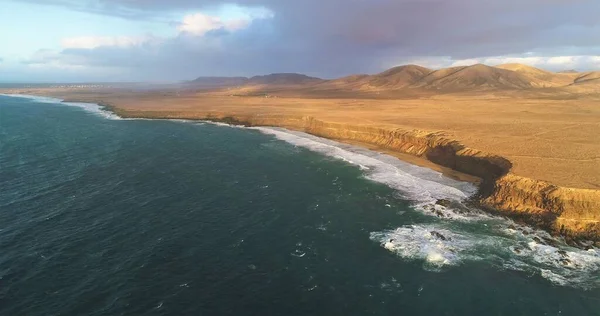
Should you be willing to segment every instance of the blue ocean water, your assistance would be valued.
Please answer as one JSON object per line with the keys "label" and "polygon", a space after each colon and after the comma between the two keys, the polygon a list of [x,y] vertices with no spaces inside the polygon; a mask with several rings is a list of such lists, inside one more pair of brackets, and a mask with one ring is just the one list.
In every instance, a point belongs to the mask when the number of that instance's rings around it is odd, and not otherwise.
{"label": "blue ocean water", "polygon": [[[488,315],[600,315],[600,249],[573,249],[542,232],[466,207],[460,202],[474,192],[474,187],[387,156],[302,134],[273,128],[245,129],[198,122],[146,120],[123,120],[90,104],[62,104],[53,99],[0,96],[0,315]],[[438,198],[450,201],[451,206],[436,205]]]}

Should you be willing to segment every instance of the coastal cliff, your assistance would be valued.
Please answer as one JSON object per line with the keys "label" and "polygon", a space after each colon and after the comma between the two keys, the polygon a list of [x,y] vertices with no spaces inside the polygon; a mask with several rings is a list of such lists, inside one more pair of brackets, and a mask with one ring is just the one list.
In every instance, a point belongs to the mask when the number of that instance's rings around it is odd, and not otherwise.
{"label": "coastal cliff", "polygon": [[308,116],[299,117],[263,115],[232,115],[228,113],[210,113],[190,115],[186,113],[143,111],[132,111],[110,107],[118,114],[125,117],[175,118],[186,119],[201,119],[248,126],[275,126],[305,132],[316,136],[343,141],[356,141],[399,153],[408,154],[426,159],[438,165],[482,179],[479,192],[475,199],[477,203],[491,211],[510,216],[571,239],[583,239],[600,240],[600,191],[560,187],[546,182],[511,174],[512,163],[506,158],[469,148],[457,141],[447,138],[441,133],[376,127],[364,125],[327,122]]}
{"label": "coastal cliff", "polygon": [[500,211],[509,215],[514,215],[528,222],[535,224],[553,232],[558,233],[567,237],[587,239],[600,240],[600,191],[596,190],[568,188],[560,187],[546,182],[518,176],[512,174],[508,174],[494,181],[493,190],[488,194],[482,196],[480,202],[484,205]]}

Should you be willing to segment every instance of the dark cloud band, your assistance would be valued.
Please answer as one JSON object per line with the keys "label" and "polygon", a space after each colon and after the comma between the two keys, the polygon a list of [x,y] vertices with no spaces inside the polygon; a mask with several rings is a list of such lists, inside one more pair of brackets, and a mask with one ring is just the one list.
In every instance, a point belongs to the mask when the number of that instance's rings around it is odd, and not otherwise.
{"label": "dark cloud band", "polygon": [[[181,36],[167,40],[149,54],[145,47],[101,48],[86,50],[66,50],[52,57],[75,60],[93,65],[120,67],[142,67],[156,75],[167,73],[171,78],[201,75],[248,75],[271,72],[294,71],[329,77],[358,72],[373,72],[393,63],[421,56],[446,56],[454,59],[477,58],[538,51],[559,54],[564,50],[583,55],[596,51],[600,38],[600,1],[592,0],[351,0],[310,0],[296,1],[274,0],[236,0],[235,5],[268,8],[276,14],[272,19],[254,22],[248,29],[233,33],[212,34],[219,37],[220,50],[204,44],[210,39]],[[33,3],[60,6],[74,10],[117,16],[128,19],[162,19],[166,13],[171,14],[214,8],[224,3],[216,0],[148,0],[144,1],[118,0],[75,1],[71,0],[25,0]]]}

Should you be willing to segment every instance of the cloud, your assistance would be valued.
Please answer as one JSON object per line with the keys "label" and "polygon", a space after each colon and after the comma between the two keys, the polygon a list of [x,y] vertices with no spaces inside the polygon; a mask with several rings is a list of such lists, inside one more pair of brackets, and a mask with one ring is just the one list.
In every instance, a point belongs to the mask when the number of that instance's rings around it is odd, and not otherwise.
{"label": "cloud", "polygon": [[535,56],[513,57],[493,57],[481,59],[478,61],[480,62],[492,65],[511,63],[519,63],[526,64],[544,69],[555,71],[568,70],[574,69],[577,70],[583,70],[600,69],[600,56],[555,56],[551,57],[543,56]]}
{"label": "cloud", "polygon": [[179,31],[201,36],[210,31],[222,29],[229,30],[235,30],[247,27],[250,21],[242,19],[224,21],[220,18],[211,16],[201,13],[198,13],[185,16],[182,23],[178,27]]}
{"label": "cloud", "polygon": [[[379,0],[375,1],[355,0],[236,0],[235,5],[244,13],[230,16],[211,14],[225,7],[223,0],[157,0],[135,1],[111,0],[25,0],[33,3],[60,6],[74,10],[121,17],[132,20],[141,19],[155,20],[166,19],[183,12],[188,13],[174,26],[178,34],[151,45],[141,43],[126,45],[118,41],[98,40],[71,45],[51,58],[53,62],[85,64],[91,67],[121,67],[140,74],[141,78],[155,77],[181,79],[204,75],[242,75],[286,71],[302,72],[326,77],[377,71],[412,60],[425,61],[441,66],[507,58],[526,58],[522,61],[534,62],[541,58],[537,64],[555,68],[571,65],[584,69],[596,68],[594,56],[600,55],[600,21],[596,16],[600,9],[600,0]],[[269,12],[268,18],[260,18],[257,12]]]}
{"label": "cloud", "polygon": [[583,71],[593,69],[600,69],[600,56],[591,56],[587,55],[577,56],[535,56],[529,53],[518,56],[497,56],[481,58],[465,59],[453,59],[449,57],[436,57],[417,59],[409,59],[403,62],[417,64],[432,68],[438,68],[460,66],[467,66],[480,63],[494,66],[504,64],[516,63],[529,65],[543,69],[552,71],[573,70],[571,69]]}
{"label": "cloud", "polygon": [[125,47],[137,45],[141,44],[150,40],[150,38],[146,37],[128,37],[124,36],[120,37],[113,37],[91,36],[84,36],[80,37],[66,38],[61,41],[61,46],[66,49],[78,48],[85,49],[93,49],[99,47],[106,46]]}
{"label": "cloud", "polygon": [[[228,18],[223,18],[218,16],[210,15],[200,12],[184,16],[182,22],[180,22],[177,28],[181,33],[187,33],[198,36],[202,36],[211,31],[223,30],[232,32],[246,28],[256,19],[260,19],[273,18],[273,13],[265,9],[258,9],[247,8],[245,12],[234,12],[236,16]],[[243,8],[237,7],[233,7],[233,10],[243,10]]]}

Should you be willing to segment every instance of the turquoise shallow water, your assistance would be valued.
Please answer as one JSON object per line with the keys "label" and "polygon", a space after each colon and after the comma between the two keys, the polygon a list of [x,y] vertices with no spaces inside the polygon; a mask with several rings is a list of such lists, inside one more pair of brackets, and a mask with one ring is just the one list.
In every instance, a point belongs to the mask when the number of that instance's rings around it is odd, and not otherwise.
{"label": "turquoise shallow water", "polygon": [[[459,201],[472,193],[472,187],[382,155],[278,129],[242,129],[195,122],[120,120],[91,105],[61,105],[50,99],[35,100],[0,96],[0,315],[452,315],[600,315],[600,251],[571,249],[541,233],[465,207]],[[453,201],[451,207],[434,206],[439,197]]]}

